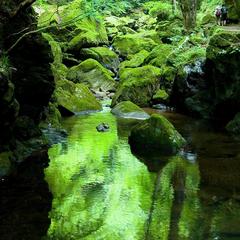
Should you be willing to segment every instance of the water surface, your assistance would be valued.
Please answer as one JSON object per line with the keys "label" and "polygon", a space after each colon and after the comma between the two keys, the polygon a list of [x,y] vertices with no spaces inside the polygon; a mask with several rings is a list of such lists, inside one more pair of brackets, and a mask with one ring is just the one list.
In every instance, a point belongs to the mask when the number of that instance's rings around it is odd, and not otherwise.
{"label": "water surface", "polygon": [[[179,239],[240,239],[240,199],[239,191],[240,167],[238,151],[240,144],[226,135],[212,131],[194,120],[174,113],[164,113],[175,125],[188,141],[190,147],[179,155],[166,158],[156,156],[143,159],[139,159],[132,154],[128,142],[128,135],[131,127],[138,122],[131,120],[117,119],[107,110],[101,112],[83,116],[77,116],[66,119],[63,123],[69,134],[68,138],[60,143],[53,146],[49,151],[50,162],[49,167],[45,169],[45,178],[54,197],[50,214],[51,222],[48,232],[47,239],[83,239],[89,240],[102,239],[106,240]],[[101,122],[109,123],[110,131],[103,133],[96,132],[96,126]]]}

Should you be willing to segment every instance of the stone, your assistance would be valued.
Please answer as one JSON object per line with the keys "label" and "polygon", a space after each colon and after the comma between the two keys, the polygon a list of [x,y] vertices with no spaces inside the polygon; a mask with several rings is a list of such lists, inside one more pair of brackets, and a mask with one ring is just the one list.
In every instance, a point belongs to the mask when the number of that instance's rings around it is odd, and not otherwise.
{"label": "stone", "polygon": [[58,82],[57,87],[54,93],[55,98],[58,105],[58,107],[62,115],[71,115],[76,114],[83,111],[97,110],[101,110],[102,109],[101,105],[90,91],[86,85],[82,84],[76,84],[70,81],[66,80],[63,80]]}
{"label": "stone", "polygon": [[129,101],[123,101],[116,105],[111,111],[112,113],[118,117],[126,118],[141,119],[146,119],[150,117],[146,112],[139,107],[133,103]]}
{"label": "stone", "polygon": [[154,151],[156,153],[167,155],[175,154],[186,144],[186,140],[182,137],[174,127],[164,116],[157,114],[153,114],[150,118],[140,123],[132,129],[129,138],[129,142],[132,150],[137,153],[142,154],[147,154]]}
{"label": "stone", "polygon": [[112,79],[113,73],[105,68],[97,61],[93,59],[87,59],[78,65],[70,68],[67,74],[67,79],[73,82],[78,83],[82,83],[86,84],[89,88],[93,89],[97,89],[101,88],[103,91],[107,91],[112,90],[115,88],[115,82],[113,78]]}
{"label": "stone", "polygon": [[151,51],[156,45],[157,47],[157,43],[150,38],[142,37],[141,35],[137,34],[125,34],[127,35],[119,36],[115,37],[113,42],[113,46],[118,53],[119,51],[120,56],[126,57],[132,54],[135,54],[142,50]]}
{"label": "stone", "polygon": [[96,128],[98,132],[105,132],[109,131],[110,128],[108,124],[104,123],[100,123],[102,124],[99,124]]}
{"label": "stone", "polygon": [[130,101],[136,104],[141,107],[148,106],[150,105],[150,101],[152,97],[156,92],[159,88],[160,84],[161,70],[153,66],[148,65],[143,67],[133,68],[127,68],[123,69],[120,73],[120,83],[117,89],[111,105],[113,107],[118,103],[122,101]]}
{"label": "stone", "polygon": [[120,63],[118,57],[118,56],[115,52],[110,49],[106,47],[93,47],[91,48],[85,48],[81,50],[81,55],[83,55],[85,59],[86,58],[91,58],[96,60],[105,67],[109,69],[112,69],[116,71]]}

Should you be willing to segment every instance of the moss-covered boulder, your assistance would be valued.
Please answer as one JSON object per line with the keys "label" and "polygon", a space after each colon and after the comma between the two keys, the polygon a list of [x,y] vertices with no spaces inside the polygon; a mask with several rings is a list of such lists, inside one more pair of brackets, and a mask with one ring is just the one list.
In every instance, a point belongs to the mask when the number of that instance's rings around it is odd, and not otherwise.
{"label": "moss-covered boulder", "polygon": [[67,79],[76,83],[85,83],[88,87],[93,89],[97,89],[101,88],[102,91],[106,91],[111,90],[115,88],[115,82],[113,78],[112,77],[113,73],[105,68],[97,61],[93,59],[88,59],[78,65],[73,67],[69,69],[67,76]]}
{"label": "moss-covered boulder", "polygon": [[147,65],[147,66],[136,68],[127,68],[123,69],[120,73],[120,83],[118,87],[115,95],[112,101],[112,106],[114,106],[118,103],[122,101],[131,101],[141,107],[148,106],[152,97],[156,92],[159,89],[161,73],[160,69],[153,66]]}
{"label": "moss-covered boulder", "polygon": [[136,54],[131,56],[130,60],[123,61],[120,65],[120,68],[135,68],[140,66],[144,63],[145,59],[149,56],[149,52],[145,50],[142,50]]}
{"label": "moss-covered boulder", "polygon": [[106,47],[94,47],[90,48],[85,48],[81,50],[81,56],[82,54],[84,58],[91,58],[96,60],[104,66],[109,69],[117,69],[120,62],[119,63],[118,55],[110,49]]}
{"label": "moss-covered boulder", "polygon": [[207,48],[206,61],[206,75],[209,86],[209,90],[213,100],[212,106],[214,106],[214,116],[222,120],[228,121],[232,119],[237,112],[239,112],[240,100],[240,70],[239,66],[240,58],[240,34],[228,31],[222,31],[213,35],[210,40],[209,44]]}
{"label": "moss-covered boulder", "polygon": [[147,154],[152,151],[157,152],[161,154],[174,154],[183,147],[186,143],[185,139],[181,136],[171,123],[164,117],[158,114],[153,114],[150,118],[139,124],[132,129],[129,139],[130,146],[134,152],[142,154]]}
{"label": "moss-covered boulder", "polygon": [[168,44],[162,44],[156,47],[151,51],[149,55],[145,61],[146,64],[150,64],[158,67],[162,67],[166,62],[168,58],[172,51],[173,51],[174,47]]}
{"label": "moss-covered boulder", "polygon": [[71,115],[76,114],[83,111],[94,110],[100,110],[102,109],[101,105],[90,91],[86,85],[82,84],[76,84],[70,81],[66,80],[60,80],[62,81],[58,81],[56,91],[55,89],[54,95],[60,111],[62,115]]}
{"label": "moss-covered boulder", "polygon": [[228,123],[226,126],[226,130],[231,133],[235,135],[239,135],[240,133],[240,113],[237,113],[233,119],[229,122]]}
{"label": "moss-covered boulder", "polygon": [[161,89],[160,89],[154,94],[153,99],[153,101],[156,102],[165,102],[169,99],[169,95],[165,90]]}
{"label": "moss-covered boulder", "polygon": [[103,22],[102,21],[91,18],[86,18],[76,24],[76,28],[74,32],[77,33],[69,42],[68,45],[68,49],[71,50],[78,50],[83,47],[96,46],[103,44],[108,44],[108,39],[106,30]]}
{"label": "moss-covered boulder", "polygon": [[129,101],[123,101],[116,105],[111,111],[113,114],[119,117],[125,118],[142,119],[146,119],[150,117],[147,113],[135,104]]}
{"label": "moss-covered boulder", "polygon": [[114,39],[113,46],[119,53],[122,56],[126,57],[131,54],[135,54],[142,50],[151,51],[156,45],[157,47],[157,43],[150,38],[145,38],[138,34],[125,34],[127,35],[119,36],[118,36]]}

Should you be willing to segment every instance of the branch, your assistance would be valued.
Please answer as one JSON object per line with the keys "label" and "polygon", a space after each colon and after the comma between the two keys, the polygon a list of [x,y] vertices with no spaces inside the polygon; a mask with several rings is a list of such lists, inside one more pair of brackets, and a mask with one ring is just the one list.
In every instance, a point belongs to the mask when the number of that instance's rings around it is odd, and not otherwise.
{"label": "branch", "polygon": [[[26,33],[25,33],[19,38],[17,40],[6,52],[8,53],[15,47],[16,47],[17,44],[25,37],[31,34],[37,33],[47,29],[54,28],[57,26],[47,26],[34,30],[30,31]],[[68,21],[62,24],[60,24],[56,27],[64,27],[68,26],[74,22],[78,20],[76,19],[80,20],[77,18],[81,17],[84,18],[82,17],[87,17],[90,15],[88,14],[81,14]]]}
{"label": "branch", "polygon": [[17,15],[19,11],[23,9],[24,8],[26,8],[34,3],[36,0],[26,0],[22,2],[21,2],[15,11],[11,12],[10,15],[11,18]]}

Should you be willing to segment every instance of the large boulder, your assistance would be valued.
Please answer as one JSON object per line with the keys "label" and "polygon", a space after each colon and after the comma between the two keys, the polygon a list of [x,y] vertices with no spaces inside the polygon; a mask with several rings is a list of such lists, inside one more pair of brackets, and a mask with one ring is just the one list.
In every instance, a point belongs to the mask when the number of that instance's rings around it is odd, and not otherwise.
{"label": "large boulder", "polygon": [[149,65],[144,67],[134,68],[127,68],[123,69],[120,73],[120,84],[112,101],[112,106],[114,106],[118,103],[122,101],[131,101],[139,106],[143,107],[145,106],[149,106],[151,98],[159,88],[160,82],[161,73],[160,69]]}
{"label": "large boulder", "polygon": [[140,66],[144,63],[145,59],[149,56],[149,52],[145,50],[141,50],[141,51],[131,56],[130,60],[123,61],[120,65],[120,68],[135,68]]}
{"label": "large boulder", "polygon": [[119,117],[125,118],[142,119],[146,119],[150,117],[146,112],[139,107],[133,103],[129,101],[123,101],[115,106],[111,111],[113,114]]}
{"label": "large boulder", "polygon": [[132,129],[129,139],[130,146],[134,152],[142,154],[146,153],[147,154],[153,151],[162,154],[174,154],[183,147],[186,143],[185,139],[181,136],[171,123],[164,117],[158,114],[153,114],[150,118],[139,124]]}
{"label": "large boulder", "polygon": [[118,36],[114,39],[113,46],[119,53],[122,56],[127,57],[128,55],[135,54],[142,50],[151,51],[156,45],[157,47],[157,43],[150,38],[144,37],[138,34],[125,34],[127,35],[119,36]]}
{"label": "large boulder", "polygon": [[214,118],[218,119],[226,124],[230,120],[234,117],[236,113],[240,111],[240,70],[239,66],[240,58],[240,34],[228,31],[222,31],[218,32],[211,37],[209,44],[207,48],[206,73],[207,80],[209,84],[209,89],[212,99],[213,112]]}
{"label": "large boulder", "polygon": [[62,80],[57,82],[57,87],[54,94],[58,105],[58,107],[62,115],[71,115],[76,114],[83,111],[96,110],[100,110],[102,109],[101,105],[87,87],[83,84],[76,84],[70,81],[66,80]]}
{"label": "large boulder", "polygon": [[81,53],[85,59],[90,58],[97,60],[100,63],[105,67],[109,69],[117,70],[119,63],[118,55],[110,49],[106,47],[94,47],[90,48],[85,48],[81,50]]}
{"label": "large boulder", "polygon": [[93,59],[88,59],[78,65],[73,67],[69,69],[67,76],[67,79],[76,83],[83,83],[87,84],[89,88],[96,89],[97,91],[100,87],[103,91],[106,91],[114,89],[115,85],[115,81],[112,77],[113,73],[105,68],[97,61]]}

